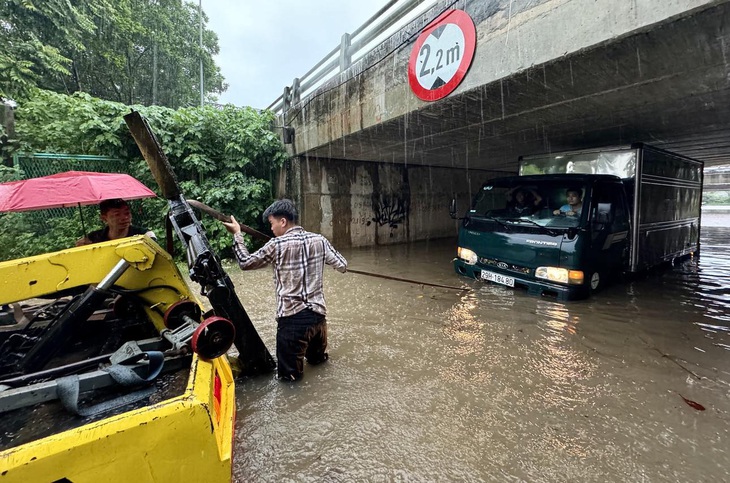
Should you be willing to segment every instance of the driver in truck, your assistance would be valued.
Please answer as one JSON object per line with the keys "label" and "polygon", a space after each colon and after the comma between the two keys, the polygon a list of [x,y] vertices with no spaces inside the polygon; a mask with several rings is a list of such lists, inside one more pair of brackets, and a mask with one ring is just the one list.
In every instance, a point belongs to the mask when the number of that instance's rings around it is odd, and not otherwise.
{"label": "driver in truck", "polygon": [[566,191],[566,197],[568,203],[553,211],[554,216],[555,215],[580,216],[582,208],[582,190],[578,188],[568,188]]}

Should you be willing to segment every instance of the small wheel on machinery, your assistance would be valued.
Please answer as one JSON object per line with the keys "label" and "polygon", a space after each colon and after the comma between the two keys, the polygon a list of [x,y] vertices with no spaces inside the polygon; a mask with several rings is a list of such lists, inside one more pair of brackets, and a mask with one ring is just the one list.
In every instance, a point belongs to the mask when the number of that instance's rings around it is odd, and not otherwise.
{"label": "small wheel on machinery", "polygon": [[197,327],[193,334],[191,343],[193,351],[205,359],[213,359],[226,353],[233,343],[235,338],[235,328],[229,320],[222,317],[214,316],[206,319]]}
{"label": "small wheel on machinery", "polygon": [[187,300],[183,300],[174,303],[167,309],[164,315],[164,326],[173,331],[185,323],[185,319],[184,316],[188,316],[196,322],[199,322],[201,317],[202,312],[199,305],[192,301]]}

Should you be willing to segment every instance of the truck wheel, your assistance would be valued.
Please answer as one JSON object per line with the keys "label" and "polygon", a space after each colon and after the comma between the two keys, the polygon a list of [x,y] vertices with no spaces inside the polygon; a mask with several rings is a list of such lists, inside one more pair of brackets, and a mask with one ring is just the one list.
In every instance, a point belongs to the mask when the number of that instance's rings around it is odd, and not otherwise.
{"label": "truck wheel", "polygon": [[599,272],[594,272],[591,276],[589,282],[590,290],[592,293],[596,292],[602,288],[603,283]]}

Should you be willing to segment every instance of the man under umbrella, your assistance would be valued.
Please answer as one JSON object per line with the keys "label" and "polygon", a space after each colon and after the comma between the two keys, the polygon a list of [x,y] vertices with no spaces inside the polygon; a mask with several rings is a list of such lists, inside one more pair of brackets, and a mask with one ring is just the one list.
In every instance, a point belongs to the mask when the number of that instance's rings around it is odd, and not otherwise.
{"label": "man under umbrella", "polygon": [[76,242],[76,246],[79,246],[122,238],[137,235],[146,235],[155,240],[156,240],[155,232],[136,226],[132,225],[132,217],[130,208],[126,201],[122,199],[111,199],[102,201],[99,205],[100,209],[100,217],[102,221],[106,226],[102,229],[90,232]]}

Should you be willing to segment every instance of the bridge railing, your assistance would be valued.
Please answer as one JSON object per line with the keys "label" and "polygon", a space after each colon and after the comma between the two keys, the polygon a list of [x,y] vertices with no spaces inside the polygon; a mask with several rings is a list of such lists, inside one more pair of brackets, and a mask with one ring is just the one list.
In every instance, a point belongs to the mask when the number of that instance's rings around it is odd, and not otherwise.
{"label": "bridge railing", "polygon": [[342,35],[341,43],[301,77],[294,78],[291,86],[285,86],[282,94],[266,108],[272,110],[278,115],[286,113],[290,107],[299,103],[302,98],[311,93],[324,82],[335,75],[345,71],[369,52],[375,46],[374,42],[382,35],[399,22],[404,23],[418,15],[417,7],[422,4],[431,4],[436,0],[391,0],[361,26],[351,33],[346,33]]}

